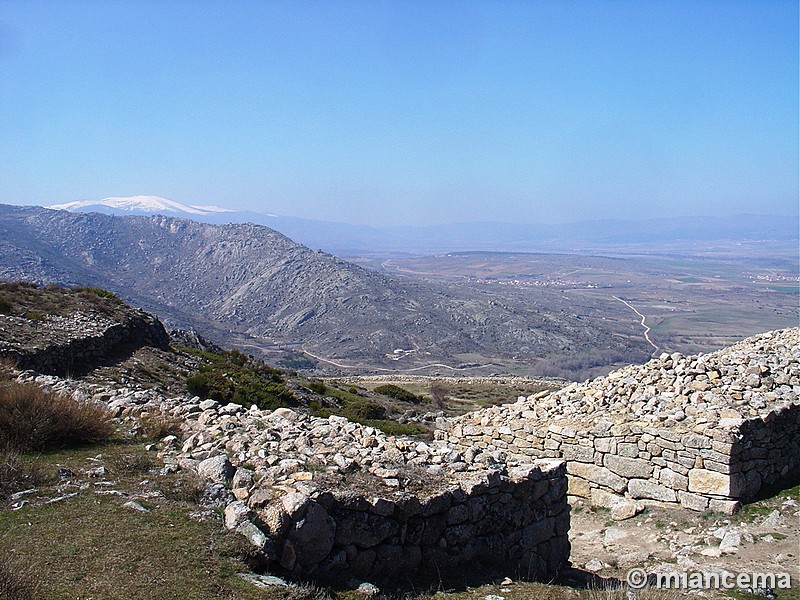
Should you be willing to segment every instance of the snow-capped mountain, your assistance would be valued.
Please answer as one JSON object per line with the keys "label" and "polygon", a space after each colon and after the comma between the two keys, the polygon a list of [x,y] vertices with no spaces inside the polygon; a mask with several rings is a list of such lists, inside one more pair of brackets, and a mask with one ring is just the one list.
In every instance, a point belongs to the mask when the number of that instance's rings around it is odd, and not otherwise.
{"label": "snow-capped mountain", "polygon": [[99,213],[115,216],[147,216],[160,215],[183,218],[210,224],[253,223],[270,227],[298,242],[313,248],[319,248],[334,254],[357,255],[364,249],[378,246],[389,237],[388,233],[367,227],[309,219],[281,216],[266,212],[232,210],[215,206],[185,204],[157,196],[136,195],[123,197],[111,197],[100,200],[83,200],[49,205],[44,208],[83,213]]}
{"label": "snow-capped mountain", "polygon": [[100,212],[118,214],[159,214],[183,216],[195,216],[232,212],[227,209],[215,206],[188,205],[157,196],[138,195],[123,197],[109,197],[98,201],[94,200],[84,200],[51,205],[46,208],[76,212]]}

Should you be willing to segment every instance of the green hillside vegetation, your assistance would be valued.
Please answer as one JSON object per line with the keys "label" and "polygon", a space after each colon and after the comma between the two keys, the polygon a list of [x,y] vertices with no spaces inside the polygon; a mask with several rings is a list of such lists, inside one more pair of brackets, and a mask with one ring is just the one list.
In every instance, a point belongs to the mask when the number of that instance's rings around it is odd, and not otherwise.
{"label": "green hillside vegetation", "polygon": [[352,421],[374,427],[389,435],[417,435],[430,433],[428,429],[414,424],[402,424],[388,417],[388,412],[385,407],[370,399],[360,396],[355,388],[344,390],[333,385],[329,385],[316,381],[308,382],[308,388],[321,396],[334,399],[338,405],[327,405],[319,400],[312,400],[308,408],[312,415],[325,418],[333,414],[347,418]]}
{"label": "green hillside vegetation", "polygon": [[255,405],[264,410],[273,410],[280,407],[296,406],[297,402],[292,392],[286,386],[280,371],[253,359],[236,350],[215,352],[201,351],[186,348],[182,349],[205,360],[205,364],[201,364],[198,371],[186,378],[186,386],[189,393],[204,398],[210,398],[223,404],[236,403],[248,407]]}
{"label": "green hillside vegetation", "polygon": [[431,401],[423,396],[421,396],[413,393],[399,386],[392,384],[379,385],[374,390],[375,392],[401,401],[417,404]]}

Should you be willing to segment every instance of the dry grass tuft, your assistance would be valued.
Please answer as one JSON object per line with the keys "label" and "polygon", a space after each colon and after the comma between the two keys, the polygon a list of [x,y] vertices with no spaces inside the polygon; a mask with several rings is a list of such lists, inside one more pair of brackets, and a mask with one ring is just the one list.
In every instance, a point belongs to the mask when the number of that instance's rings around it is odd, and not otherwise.
{"label": "dry grass tuft", "polygon": [[181,420],[168,414],[161,413],[159,414],[148,414],[140,419],[140,436],[145,439],[151,441],[159,441],[170,435],[174,435],[180,438],[182,435]]}
{"label": "dry grass tuft", "polygon": [[0,499],[4,498],[14,492],[37,485],[42,479],[41,473],[33,467],[22,461],[18,452],[9,448],[2,448],[0,451]]}
{"label": "dry grass tuft", "polygon": [[334,600],[334,596],[326,589],[307,582],[302,582],[298,583],[294,583],[286,590],[282,600]]}
{"label": "dry grass tuft", "polygon": [[137,475],[149,473],[151,469],[156,468],[156,462],[154,458],[148,454],[140,452],[121,452],[109,458],[109,465],[112,473],[118,476],[131,475]]}
{"label": "dry grass tuft", "polygon": [[0,357],[0,382],[13,380],[17,366],[15,361],[9,357],[5,356]]}
{"label": "dry grass tuft", "polygon": [[678,600],[685,597],[682,590],[662,589],[647,587],[640,589],[631,589],[624,585],[612,587],[602,588],[591,588],[586,591],[586,600]]}
{"label": "dry grass tuft", "polygon": [[110,412],[102,405],[92,402],[80,402],[71,397],[49,392],[34,384],[0,383],[0,447],[7,447],[23,452],[34,450],[45,450],[100,443],[108,440],[114,432]]}
{"label": "dry grass tuft", "polygon": [[160,490],[166,498],[174,501],[187,502],[193,504],[198,504],[206,488],[206,482],[196,473],[192,471],[182,471],[177,474],[164,481],[163,485],[160,486]]}
{"label": "dry grass tuft", "polygon": [[8,552],[0,552],[0,600],[33,600],[37,595],[39,586],[36,579],[30,571],[13,562],[10,558]]}

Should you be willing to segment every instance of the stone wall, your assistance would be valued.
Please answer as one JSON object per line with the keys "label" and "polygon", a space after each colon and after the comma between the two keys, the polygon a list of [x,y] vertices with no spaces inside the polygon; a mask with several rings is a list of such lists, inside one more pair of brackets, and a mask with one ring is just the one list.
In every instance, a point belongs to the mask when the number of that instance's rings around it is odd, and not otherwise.
{"label": "stone wall", "polygon": [[269,411],[180,396],[165,397],[157,391],[104,386],[26,372],[19,377],[80,398],[105,402],[119,419],[134,419],[156,411],[170,414],[184,421],[184,441],[169,435],[157,445],[166,472],[192,470],[213,484],[205,496],[224,510],[225,525],[245,536],[272,569],[313,578],[359,578],[378,583],[398,578],[439,577],[451,569],[499,566],[502,574],[522,579],[550,580],[569,562],[569,511],[565,462],[548,458],[509,466],[487,455],[484,460],[467,462],[463,454],[450,445],[388,435],[340,417],[318,418],[286,408]]}
{"label": "stone wall", "polygon": [[506,406],[489,408],[443,424],[436,437],[474,456],[500,454],[508,461],[527,461],[539,457],[562,458],[568,462],[569,494],[590,499],[594,504],[611,507],[626,497],[642,501],[676,503],[694,510],[735,511],[740,503],[753,499],[763,487],[791,481],[800,476],[800,329],[766,333],[715,353],[690,357],[667,353],[643,366],[631,366],[582,384],[573,384],[553,394],[538,394]]}
{"label": "stone wall", "polygon": [[507,470],[489,470],[465,476],[457,483],[431,494],[391,493],[379,484],[372,485],[373,493],[348,488],[330,489],[319,483],[284,495],[254,510],[241,500],[226,507],[226,527],[243,530],[256,522],[269,537],[270,552],[280,566],[291,575],[329,579],[343,575],[379,582],[414,576],[438,576],[458,567],[502,566],[505,573],[524,579],[550,579],[566,564],[569,556],[569,509],[566,499],[566,473],[562,461],[539,461]]}
{"label": "stone wall", "polygon": [[0,325],[7,327],[10,332],[14,331],[15,321],[26,321],[27,328],[35,325],[39,330],[51,330],[46,334],[42,331],[36,332],[40,335],[46,335],[50,342],[32,346],[20,343],[13,337],[0,336],[0,358],[10,359],[21,369],[27,369],[46,374],[75,376],[123,355],[127,355],[144,346],[150,346],[165,349],[169,344],[169,337],[160,320],[142,311],[130,310],[128,315],[118,321],[96,314],[76,313],[68,317],[48,316],[41,322],[11,316],[1,315]]}

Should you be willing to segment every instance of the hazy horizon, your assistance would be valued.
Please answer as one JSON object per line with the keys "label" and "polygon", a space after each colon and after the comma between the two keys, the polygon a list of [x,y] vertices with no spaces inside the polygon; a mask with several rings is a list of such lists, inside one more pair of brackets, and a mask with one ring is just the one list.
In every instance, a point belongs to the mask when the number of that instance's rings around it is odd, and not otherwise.
{"label": "hazy horizon", "polygon": [[[661,217],[649,217],[637,218],[633,216],[583,218],[578,217],[556,221],[525,221],[477,220],[460,220],[446,221],[432,225],[427,223],[405,225],[401,224],[388,224],[366,225],[378,228],[442,226],[480,224],[515,225],[546,225],[553,226],[610,221],[620,222],[629,221],[637,222],[691,219],[696,218],[715,218],[715,215],[698,213],[688,214],[672,215]],[[190,207],[201,208],[222,208],[226,211],[237,213],[251,212],[265,216],[270,216],[293,219],[305,219],[321,221],[344,225],[360,225],[353,222],[328,219],[316,219],[312,217],[303,217],[292,214],[277,214],[267,210],[249,209],[240,208],[232,204],[226,207],[203,205],[195,203],[181,203]],[[800,211],[793,213],[788,212],[781,214],[753,211],[749,212],[733,213],[724,216],[731,219],[752,217],[765,218],[787,218],[798,219],[798,236],[800,236]],[[54,206],[40,203],[34,204],[21,204],[9,202],[11,204],[21,206],[38,206],[46,208],[54,208]],[[71,202],[85,202],[99,203],[109,198],[95,200],[88,199]],[[134,210],[131,214],[141,214]],[[69,202],[54,204],[69,204]],[[190,214],[186,218],[193,218]]]}
{"label": "hazy horizon", "polygon": [[796,217],[798,210],[798,3],[789,1],[607,2],[279,2],[109,3],[0,0],[0,202],[45,205],[148,193],[184,203],[372,226],[483,222],[564,224],[584,221],[754,214]]}

